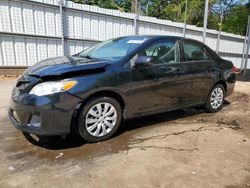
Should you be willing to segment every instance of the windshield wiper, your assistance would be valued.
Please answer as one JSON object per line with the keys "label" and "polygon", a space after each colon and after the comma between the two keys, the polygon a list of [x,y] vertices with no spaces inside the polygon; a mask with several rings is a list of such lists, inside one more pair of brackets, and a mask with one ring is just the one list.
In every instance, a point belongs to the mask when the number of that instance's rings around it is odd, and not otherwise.
{"label": "windshield wiper", "polygon": [[88,55],[84,56],[85,55],[80,55],[80,53],[76,54],[71,56],[76,57],[78,57],[90,59],[92,59],[94,58]]}
{"label": "windshield wiper", "polygon": [[79,57],[81,57],[89,59],[94,59],[92,57],[88,55],[84,56],[79,55]]}

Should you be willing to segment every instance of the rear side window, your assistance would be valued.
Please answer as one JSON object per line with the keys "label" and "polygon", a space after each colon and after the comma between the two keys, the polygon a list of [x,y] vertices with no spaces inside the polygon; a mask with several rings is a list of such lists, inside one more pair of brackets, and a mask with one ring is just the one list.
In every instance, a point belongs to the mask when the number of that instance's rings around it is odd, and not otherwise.
{"label": "rear side window", "polygon": [[183,43],[184,57],[185,61],[202,61],[213,60],[212,57],[205,47],[196,43],[187,41],[184,41]]}

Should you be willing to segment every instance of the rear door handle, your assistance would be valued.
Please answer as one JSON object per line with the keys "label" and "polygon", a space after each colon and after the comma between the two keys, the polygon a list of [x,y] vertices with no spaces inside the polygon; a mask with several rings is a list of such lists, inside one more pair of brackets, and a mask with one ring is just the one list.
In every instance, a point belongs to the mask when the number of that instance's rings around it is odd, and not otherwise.
{"label": "rear door handle", "polygon": [[176,69],[176,74],[179,75],[184,73],[184,71],[180,69]]}
{"label": "rear door handle", "polygon": [[210,68],[210,71],[215,72],[217,72],[219,70],[215,68]]}

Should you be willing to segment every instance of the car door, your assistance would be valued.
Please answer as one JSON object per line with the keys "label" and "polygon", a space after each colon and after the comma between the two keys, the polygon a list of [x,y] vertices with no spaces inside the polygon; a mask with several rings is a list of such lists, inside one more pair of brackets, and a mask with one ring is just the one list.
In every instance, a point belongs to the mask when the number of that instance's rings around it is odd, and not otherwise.
{"label": "car door", "polygon": [[191,66],[192,74],[192,89],[193,93],[192,94],[192,98],[191,98],[193,103],[203,103],[206,98],[214,82],[216,71],[215,63],[211,55],[203,44],[192,40],[184,40],[181,42],[183,54],[183,58],[185,63],[190,65]]}
{"label": "car door", "polygon": [[162,40],[154,43],[150,45],[140,52],[137,56],[144,56],[151,57],[153,60],[152,65],[143,67],[132,67],[131,74],[131,78],[130,97],[132,105],[132,113],[136,114],[139,113],[150,112],[180,107],[185,105],[189,103],[190,88],[192,81],[191,75],[191,71],[190,67],[186,64],[180,62],[179,45],[177,41],[172,40],[168,39],[169,40]]}

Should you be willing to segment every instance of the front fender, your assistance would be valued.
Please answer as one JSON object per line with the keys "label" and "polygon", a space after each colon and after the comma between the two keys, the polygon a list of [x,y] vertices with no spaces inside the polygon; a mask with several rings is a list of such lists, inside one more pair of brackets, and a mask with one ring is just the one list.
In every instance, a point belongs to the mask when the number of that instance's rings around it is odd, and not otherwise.
{"label": "front fender", "polygon": [[119,73],[113,74],[110,72],[106,72],[104,73],[94,74],[81,77],[74,77],[74,80],[78,81],[78,83],[75,87],[68,91],[70,94],[74,95],[83,99],[83,103],[93,97],[97,96],[106,95],[106,94],[109,96],[113,94],[117,96],[122,99],[124,106],[124,116],[128,117],[130,116],[129,108],[130,110],[129,104],[126,103],[127,99],[128,86],[129,80],[129,73]]}

